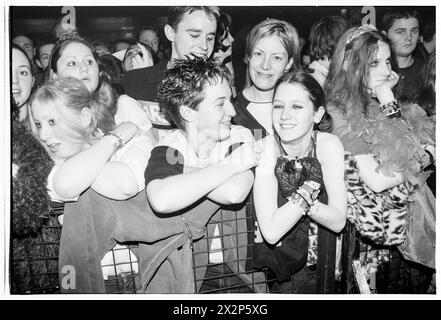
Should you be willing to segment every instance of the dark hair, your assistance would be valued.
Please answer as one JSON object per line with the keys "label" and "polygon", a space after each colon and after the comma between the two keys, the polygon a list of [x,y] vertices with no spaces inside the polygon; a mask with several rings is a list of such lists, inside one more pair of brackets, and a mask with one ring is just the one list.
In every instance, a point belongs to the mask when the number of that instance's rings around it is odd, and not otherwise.
{"label": "dark hair", "polygon": [[196,111],[198,106],[204,99],[204,93],[207,85],[215,85],[221,80],[226,80],[231,84],[231,75],[228,69],[219,64],[216,59],[194,56],[188,59],[178,59],[174,60],[173,68],[166,71],[166,75],[158,88],[158,98],[161,112],[166,115],[167,120],[173,123],[180,129],[185,130],[185,121],[181,116],[179,108],[184,105]]}
{"label": "dark hair", "polygon": [[311,60],[318,60],[323,59],[326,57],[331,60],[339,39],[350,27],[349,22],[344,18],[340,16],[325,16],[316,21],[311,28],[309,36],[309,53],[311,57]]}
{"label": "dark hair", "polygon": [[217,21],[219,20],[220,14],[219,8],[216,6],[171,6],[168,10],[168,23],[175,31],[177,26],[181,21],[185,12],[190,14],[195,11],[204,11],[208,16],[212,17]]}
{"label": "dark hair", "polygon": [[332,132],[333,122],[331,116],[327,112],[325,106],[325,101],[324,92],[320,84],[307,72],[299,68],[299,69],[286,73],[277,81],[275,86],[274,93],[275,94],[280,84],[284,83],[295,84],[300,85],[303,89],[307,91],[310,99],[313,105],[314,111],[317,111],[319,107],[325,108],[325,112],[320,123],[314,125],[314,129],[324,132]]}
{"label": "dark hair", "polygon": [[73,36],[57,42],[52,51],[49,61],[48,67],[46,71],[46,80],[50,79],[50,73],[53,72],[57,73],[57,63],[61,56],[63,51],[69,44],[74,43],[80,43],[86,46],[91,50],[92,54],[98,65],[99,73],[99,82],[96,91],[101,87],[103,80],[107,77],[104,73],[102,64],[100,58],[94,49],[94,47],[88,41],[83,38],[77,36]]}
{"label": "dark hair", "polygon": [[230,30],[230,21],[225,13],[221,12],[219,20],[217,26],[215,40],[214,48],[213,52],[222,51],[226,51],[227,47],[223,46],[223,42],[228,36],[228,34]]}
{"label": "dark hair", "polygon": [[[22,53],[29,63],[29,65],[31,69],[32,76],[34,76],[33,73],[32,66],[33,66],[32,62],[29,58],[25,51],[22,48],[15,44],[11,43],[11,49],[10,62],[11,69],[9,70],[12,70],[12,50],[14,49],[19,51]],[[32,93],[36,87],[36,86],[35,82],[34,85],[31,90],[31,95]],[[11,91],[12,89],[12,77],[11,79]],[[11,93],[11,100],[14,101],[14,100]],[[28,98],[27,102],[29,100],[29,96]],[[17,108],[18,109],[19,109],[18,105]]]}
{"label": "dark hair", "polygon": [[42,47],[46,45],[52,44],[55,45],[57,40],[52,37],[48,36],[44,36],[39,38],[38,38],[36,42],[37,43],[36,48],[36,56],[35,58],[39,60],[40,52]]}
{"label": "dark hair", "polygon": [[142,26],[137,32],[136,40],[137,38],[139,42],[139,36],[140,36],[142,32],[147,31],[151,31],[155,32],[158,37],[159,37],[159,33],[157,28],[153,27],[153,26],[148,25],[146,26]]}
{"label": "dark hair", "polygon": [[385,13],[382,20],[381,26],[381,30],[388,32],[390,28],[391,28],[395,21],[395,20],[402,19],[416,18],[417,19],[419,24],[421,24],[421,18],[419,14],[416,10],[397,7]]}
{"label": "dark hair", "polygon": [[436,95],[435,91],[436,69],[436,55],[434,50],[429,56],[421,72],[421,80],[420,85],[413,99],[412,100],[423,108],[429,116],[435,115],[435,105]]}
{"label": "dark hair", "polygon": [[100,57],[103,73],[107,82],[114,88],[118,95],[120,95],[124,93],[122,82],[123,74],[124,74],[122,66],[120,60],[114,56],[110,54],[105,54]]}
{"label": "dark hair", "polygon": [[327,106],[331,105],[339,108],[346,112],[350,110],[358,114],[366,114],[366,108],[370,101],[371,97],[368,92],[367,87],[369,76],[369,62],[377,53],[379,40],[389,45],[389,41],[386,36],[375,29],[369,29],[366,24],[361,26],[349,29],[341,38],[338,43],[330,64],[329,73],[324,85],[325,98]]}
{"label": "dark hair", "polygon": [[430,17],[424,21],[423,24],[422,32],[421,34],[425,42],[429,42],[432,41],[435,34],[436,30],[435,20],[434,17]]}

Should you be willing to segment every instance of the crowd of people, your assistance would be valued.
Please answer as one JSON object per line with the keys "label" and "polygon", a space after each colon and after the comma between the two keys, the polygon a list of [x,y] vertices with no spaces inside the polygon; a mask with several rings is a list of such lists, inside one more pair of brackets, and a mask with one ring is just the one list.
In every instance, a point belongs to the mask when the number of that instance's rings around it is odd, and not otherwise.
{"label": "crowd of people", "polygon": [[[434,243],[435,197],[435,21],[424,21],[413,8],[393,8],[384,15],[380,25],[353,25],[342,16],[325,16],[314,22],[307,39],[301,39],[295,26],[287,21],[268,18],[252,27],[247,36],[243,59],[246,65],[245,75],[233,68],[231,16],[217,7],[182,7],[168,8],[168,21],[163,31],[170,44],[161,43],[160,31],[150,26],[142,26],[135,41],[117,39],[111,44],[85,38],[76,30],[57,26],[52,38],[43,38],[35,42],[25,34],[13,35],[11,47],[11,112],[51,160],[44,182],[49,200],[64,204],[64,213],[58,217],[62,228],[59,253],[59,282],[62,293],[105,293],[101,264],[103,257],[117,244],[138,243],[133,253],[138,261],[142,293],[193,293],[222,289],[223,282],[197,280],[236,274],[228,292],[320,293],[318,284],[324,277],[318,252],[326,250],[334,255],[335,275],[341,270],[342,232],[350,223],[365,242],[388,248],[398,248],[403,260],[426,268],[426,293],[435,273]],[[13,162],[13,189],[19,187],[21,165]],[[68,277],[66,266],[74,268],[74,283],[62,280]],[[238,216],[251,219],[256,225],[239,222]],[[246,236],[232,236],[226,230],[233,230]],[[12,270],[15,279],[20,277],[20,270]],[[20,202],[23,192],[12,201]],[[413,220],[424,221],[421,228]],[[246,78],[244,87],[237,79]]]}

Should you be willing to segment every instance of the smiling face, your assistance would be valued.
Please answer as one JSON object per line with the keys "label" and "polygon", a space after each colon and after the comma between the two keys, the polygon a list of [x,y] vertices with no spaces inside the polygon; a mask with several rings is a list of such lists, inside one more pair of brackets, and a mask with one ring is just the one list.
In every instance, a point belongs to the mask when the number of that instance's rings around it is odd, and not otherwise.
{"label": "smiling face", "polygon": [[205,98],[198,106],[197,110],[193,111],[197,114],[195,116],[198,133],[213,141],[221,141],[229,138],[231,127],[231,119],[236,115],[235,110],[231,102],[232,93],[229,83],[224,79],[218,79],[215,85],[206,84],[207,88],[205,90]]}
{"label": "smiling face", "polygon": [[71,128],[67,127],[65,123],[61,118],[54,110],[57,106],[55,105],[42,104],[37,100],[32,103],[31,108],[32,116],[39,138],[49,151],[54,158],[64,160],[69,158],[81,152],[87,145],[85,142],[75,137],[75,133]]}
{"label": "smiling face", "polygon": [[57,73],[53,75],[54,79],[59,79],[67,77],[73,77],[82,81],[89,91],[93,91],[98,87],[99,81],[99,69],[98,64],[94,57],[90,48],[82,43],[76,42],[72,42],[65,47],[60,56],[57,62]]}
{"label": "smiling face", "polygon": [[323,107],[318,108],[318,111],[314,111],[314,106],[309,94],[301,85],[285,82],[280,84],[275,92],[273,103],[273,109],[272,116],[274,129],[283,142],[287,143],[300,140],[305,137],[309,139],[315,123],[320,123],[324,111]]}
{"label": "smiling face", "polygon": [[12,95],[16,104],[19,108],[25,105],[29,98],[31,93],[32,87],[34,83],[34,77],[32,76],[31,67],[28,57],[22,52],[18,49],[12,48]]}
{"label": "smiling face", "polygon": [[282,44],[278,36],[274,35],[265,37],[258,41],[252,52],[252,53],[249,59],[249,74],[251,79],[252,85],[261,91],[266,91],[273,90],[276,82],[283,74],[286,71],[290,68],[293,62],[292,59],[288,59],[288,52]]}
{"label": "smiling face", "polygon": [[390,40],[392,45],[392,49],[397,56],[402,57],[407,57],[412,54],[416,47],[419,35],[419,24],[418,19],[414,18],[402,18],[400,19],[396,19],[392,25],[387,32],[387,36]]}
{"label": "smiling face", "polygon": [[165,28],[165,33],[167,37],[172,43],[172,59],[181,58],[185,58],[192,54],[199,56],[210,56],[213,51],[217,24],[215,18],[208,15],[202,10],[198,10],[190,13],[185,13],[175,30],[167,24]]}
{"label": "smiling face", "polygon": [[48,44],[41,46],[41,48],[39,50],[38,57],[37,57],[39,62],[40,62],[42,69],[44,70],[47,68],[52,50],[53,49],[55,45],[53,44]]}
{"label": "smiling face", "polygon": [[391,73],[391,64],[390,60],[391,56],[389,45],[382,41],[378,41],[378,48],[376,56],[372,57],[369,63],[368,85],[366,86],[371,90],[376,87],[383,84],[387,79],[387,78]]}
{"label": "smiling face", "polygon": [[159,50],[159,38],[156,33],[152,30],[143,30],[139,35],[138,41],[150,47],[156,54]]}

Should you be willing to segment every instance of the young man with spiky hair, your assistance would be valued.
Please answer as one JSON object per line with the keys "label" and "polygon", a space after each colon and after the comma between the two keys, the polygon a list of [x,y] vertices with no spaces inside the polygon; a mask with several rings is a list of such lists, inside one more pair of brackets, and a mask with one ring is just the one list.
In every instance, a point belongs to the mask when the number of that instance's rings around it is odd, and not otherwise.
{"label": "young man with spiky hair", "polygon": [[[176,59],[158,89],[158,97],[161,110],[169,121],[175,124],[177,128],[168,134],[153,150],[145,173],[147,197],[153,209],[163,217],[181,214],[185,217],[185,212],[196,205],[201,207],[201,217],[205,216],[205,224],[216,211],[222,216],[230,215],[232,220],[236,218],[239,211],[227,209],[223,206],[242,203],[251,189],[254,177],[250,169],[257,165],[260,156],[258,148],[254,147],[254,138],[249,130],[241,126],[232,125],[231,120],[235,113],[231,100],[232,96],[230,75],[227,69],[218,64],[215,60],[195,56],[190,59]],[[244,270],[245,265],[239,266],[241,257],[233,257],[240,245],[237,238],[241,238],[243,248],[247,248],[246,223],[242,224],[243,234],[223,238],[223,246],[212,248],[215,240],[211,241],[216,228],[222,232],[229,224],[221,221],[216,227],[210,224],[207,238],[194,243],[194,264],[196,279],[193,279],[191,261],[179,270],[180,276],[176,276],[181,281],[186,280],[187,286],[181,286],[181,291],[186,292],[194,290],[194,280],[200,280],[196,285],[196,291],[204,287],[202,281],[207,265],[209,274],[218,271],[217,276],[228,275],[232,277]],[[204,205],[207,201],[219,204],[220,208],[207,215]],[[166,277],[157,277],[150,285],[150,290],[161,290],[161,283]],[[248,292],[252,292],[249,286],[236,276],[235,285],[246,287]],[[222,251],[224,246],[223,254],[209,257],[208,252],[214,253],[214,249]],[[182,256],[189,255],[187,246],[182,249]],[[245,216],[245,209],[241,209],[241,214]],[[242,257],[243,263],[246,257],[246,253]]]}

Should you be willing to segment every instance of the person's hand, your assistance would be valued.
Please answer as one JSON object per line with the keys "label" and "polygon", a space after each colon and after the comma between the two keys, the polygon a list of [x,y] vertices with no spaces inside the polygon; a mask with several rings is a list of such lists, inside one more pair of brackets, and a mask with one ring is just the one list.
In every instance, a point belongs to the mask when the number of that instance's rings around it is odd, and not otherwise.
{"label": "person's hand", "polygon": [[262,149],[256,142],[247,142],[242,144],[234,150],[231,154],[221,161],[221,164],[231,165],[235,170],[236,174],[244,172],[258,165],[261,157]]}
{"label": "person's hand", "polygon": [[315,158],[310,157],[306,157],[299,160],[299,161],[303,168],[304,172],[305,180],[308,180],[320,183],[322,182],[323,178],[320,162]]}
{"label": "person's hand", "polygon": [[137,125],[136,125],[131,122],[128,121],[120,123],[115,129],[111,130],[120,137],[121,137],[123,144],[124,145],[134,137],[138,135],[139,135],[140,131]]}
{"label": "person's hand", "polygon": [[380,84],[372,89],[372,96],[377,98],[379,100],[380,104],[386,104],[394,100],[395,100],[392,90],[398,82],[399,78],[399,76],[396,72],[392,71],[389,77],[387,77],[385,81],[384,81]]}
{"label": "person's hand", "polygon": [[278,157],[275,169],[275,174],[279,184],[279,186],[282,196],[289,197],[303,185],[308,181],[316,183],[321,187],[322,177],[321,165],[316,158],[307,157],[296,160],[289,160],[283,157]]}
{"label": "person's hand", "polygon": [[284,157],[279,157],[277,160],[274,173],[277,179],[280,191],[283,197],[287,198],[291,196],[299,187],[305,181],[305,177],[304,172],[301,165],[299,161],[294,160],[290,160]]}
{"label": "person's hand", "polygon": [[320,192],[321,187],[322,187],[321,183],[314,181],[310,180],[306,180],[299,188],[296,192],[297,194],[301,195],[303,199],[307,202],[309,207],[311,207],[318,196]]}
{"label": "person's hand", "polygon": [[136,51],[133,52],[132,61],[132,70],[137,69],[149,67],[153,65],[153,59],[150,53],[143,45],[139,44],[137,44],[141,51],[142,56]]}

